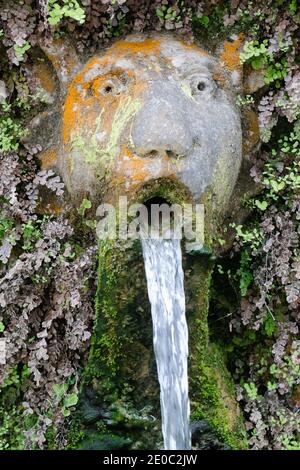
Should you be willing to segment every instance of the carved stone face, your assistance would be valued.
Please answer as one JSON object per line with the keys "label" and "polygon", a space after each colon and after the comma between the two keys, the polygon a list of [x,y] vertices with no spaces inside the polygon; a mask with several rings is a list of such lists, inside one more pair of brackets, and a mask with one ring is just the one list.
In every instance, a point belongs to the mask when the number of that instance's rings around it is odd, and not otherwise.
{"label": "carved stone face", "polygon": [[242,138],[240,114],[236,107],[231,75],[221,65],[219,61],[197,46],[188,44],[171,36],[156,35],[151,37],[139,36],[130,36],[125,40],[118,41],[102,55],[94,56],[74,78],[68,87],[64,105],[62,128],[62,147],[58,159],[58,166],[69,191],[74,198],[81,194],[88,194],[93,200],[105,189],[108,193],[113,191],[122,194],[138,192],[146,183],[163,178],[170,178],[182,184],[189,190],[194,201],[199,201],[206,193],[210,193],[215,206],[225,206],[229,199],[237,177],[242,157]]}

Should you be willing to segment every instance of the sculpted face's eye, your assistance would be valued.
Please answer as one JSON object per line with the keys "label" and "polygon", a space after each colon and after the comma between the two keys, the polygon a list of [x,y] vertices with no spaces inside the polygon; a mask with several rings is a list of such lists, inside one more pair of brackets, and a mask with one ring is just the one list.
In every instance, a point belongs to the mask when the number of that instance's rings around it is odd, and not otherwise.
{"label": "sculpted face's eye", "polygon": [[202,76],[196,75],[191,79],[190,83],[192,95],[196,98],[198,97],[202,99],[204,98],[208,98],[213,96],[217,88],[215,83],[213,79],[211,77],[207,76]]}
{"label": "sculpted face's eye", "polygon": [[109,80],[108,79],[100,88],[100,90],[99,90],[102,95],[117,94],[118,92],[118,88],[114,82]]}
{"label": "sculpted face's eye", "polygon": [[104,90],[103,90],[105,94],[107,94],[112,93],[113,89],[112,85],[111,84],[107,84],[104,88]]}
{"label": "sculpted face's eye", "polygon": [[203,91],[206,87],[206,83],[204,81],[200,81],[197,86],[197,88],[199,91]]}
{"label": "sculpted face's eye", "polygon": [[127,75],[124,73],[123,74],[117,75],[113,75],[105,80],[99,87],[99,92],[104,96],[110,95],[115,96],[120,94],[126,91],[127,88],[129,83],[129,79]]}

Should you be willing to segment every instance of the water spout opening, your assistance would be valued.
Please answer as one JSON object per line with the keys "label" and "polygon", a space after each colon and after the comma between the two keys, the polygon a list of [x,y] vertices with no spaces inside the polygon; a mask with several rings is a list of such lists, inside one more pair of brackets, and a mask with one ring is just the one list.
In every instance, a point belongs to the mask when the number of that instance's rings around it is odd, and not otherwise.
{"label": "water spout opening", "polygon": [[[170,206],[172,204],[164,198],[159,196],[154,196],[147,200],[144,204],[147,209],[148,215],[148,225],[151,226],[153,222],[152,218],[153,216],[153,208],[159,206],[160,208],[163,204],[164,205]],[[160,222],[161,223],[162,223],[161,219]],[[162,216],[162,214],[159,215]]]}

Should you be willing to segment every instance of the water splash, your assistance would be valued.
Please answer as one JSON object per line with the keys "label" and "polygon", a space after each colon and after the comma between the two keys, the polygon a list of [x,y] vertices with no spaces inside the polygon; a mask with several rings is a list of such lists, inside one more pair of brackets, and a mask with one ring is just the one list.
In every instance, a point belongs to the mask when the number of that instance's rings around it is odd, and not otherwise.
{"label": "water splash", "polygon": [[153,328],[153,340],[159,380],[162,423],[162,430],[164,441],[164,450],[185,450],[191,448],[189,421],[190,408],[188,394],[188,379],[187,368],[188,346],[188,332],[185,314],[185,299],[180,240],[150,239],[143,239],[142,243],[149,298],[151,305]]}

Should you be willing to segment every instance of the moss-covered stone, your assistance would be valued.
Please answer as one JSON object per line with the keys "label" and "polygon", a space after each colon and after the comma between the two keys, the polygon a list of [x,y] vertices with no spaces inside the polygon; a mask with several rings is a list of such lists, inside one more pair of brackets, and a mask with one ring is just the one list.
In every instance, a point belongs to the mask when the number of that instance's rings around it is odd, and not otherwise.
{"label": "moss-covered stone", "polygon": [[208,319],[209,293],[212,265],[208,256],[196,256],[186,263],[186,270],[189,274],[186,284],[187,317],[189,328],[189,378],[191,409],[191,421],[205,419],[211,426],[220,440],[228,444],[235,449],[247,447],[240,411],[236,401],[233,383],[225,366],[224,355],[221,349],[209,341]]}
{"label": "moss-covered stone", "polygon": [[[84,374],[80,404],[77,415],[79,440],[78,447],[86,440],[96,442],[94,436],[98,435],[97,447],[107,441],[100,436],[108,434],[97,430],[100,422],[108,428],[108,432],[127,439],[136,444],[149,428],[156,428],[155,435],[160,433],[160,425],[152,418],[159,415],[159,389],[157,384],[155,363],[152,347],[152,328],[150,308],[148,298],[140,243],[135,241],[125,242],[109,240],[101,242],[99,249],[98,287],[95,303],[96,317],[89,359]],[[87,438],[92,434],[93,439]]]}
{"label": "moss-covered stone", "polygon": [[[133,448],[159,448],[161,441],[159,399],[159,389],[152,343],[152,323],[142,256],[140,242],[107,240],[100,243],[99,252],[98,285],[96,300],[96,318],[88,364],[85,370],[80,407],[77,416],[77,428],[70,434],[70,441],[77,442],[77,448],[104,448],[107,442],[118,447],[119,438],[125,439],[124,445]],[[246,446],[238,407],[234,397],[235,392],[225,365],[222,350],[215,345],[210,344],[207,317],[208,313],[210,280],[212,265],[209,255],[193,256],[185,255],[184,260],[186,299],[190,349],[189,366],[189,379],[192,420],[206,420],[220,441],[228,444],[233,448],[242,448]],[[114,435],[115,439],[109,439],[107,435]]]}

